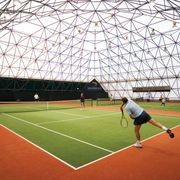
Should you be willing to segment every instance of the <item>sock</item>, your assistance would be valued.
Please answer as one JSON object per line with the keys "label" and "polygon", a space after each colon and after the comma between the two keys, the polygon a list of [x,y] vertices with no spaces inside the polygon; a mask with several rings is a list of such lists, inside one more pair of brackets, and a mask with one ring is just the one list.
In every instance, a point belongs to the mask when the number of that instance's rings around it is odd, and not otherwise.
{"label": "sock", "polygon": [[163,126],[162,125],[162,129],[165,131],[169,130],[168,129],[167,127]]}

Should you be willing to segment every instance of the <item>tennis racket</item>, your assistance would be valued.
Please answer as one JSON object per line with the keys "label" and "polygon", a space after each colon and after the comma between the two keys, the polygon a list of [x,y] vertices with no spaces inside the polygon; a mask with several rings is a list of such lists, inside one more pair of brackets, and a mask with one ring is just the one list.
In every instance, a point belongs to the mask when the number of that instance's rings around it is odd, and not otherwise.
{"label": "tennis racket", "polygon": [[127,128],[128,126],[128,121],[125,116],[124,113],[123,108],[123,104],[120,108],[122,115],[121,116],[120,123],[121,127]]}

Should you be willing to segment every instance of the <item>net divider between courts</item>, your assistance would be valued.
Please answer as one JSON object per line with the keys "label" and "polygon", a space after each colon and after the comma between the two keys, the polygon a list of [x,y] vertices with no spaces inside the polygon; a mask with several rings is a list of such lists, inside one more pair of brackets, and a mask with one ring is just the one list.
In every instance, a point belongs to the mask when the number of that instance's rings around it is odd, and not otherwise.
{"label": "net divider between courts", "polygon": [[[50,110],[62,110],[66,109],[79,108],[80,106],[80,101],[78,100],[61,100],[59,101],[0,101],[0,113],[8,113],[25,112],[41,111]],[[86,106],[92,106],[93,104],[92,100],[91,99],[87,99],[85,102]]]}

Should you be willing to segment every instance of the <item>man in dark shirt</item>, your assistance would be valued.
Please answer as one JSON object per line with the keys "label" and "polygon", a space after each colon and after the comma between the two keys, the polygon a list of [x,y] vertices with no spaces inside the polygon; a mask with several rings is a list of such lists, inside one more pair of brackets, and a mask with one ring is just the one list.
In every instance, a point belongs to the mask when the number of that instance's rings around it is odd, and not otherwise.
{"label": "man in dark shirt", "polygon": [[83,93],[81,93],[80,97],[81,109],[85,108],[85,98]]}

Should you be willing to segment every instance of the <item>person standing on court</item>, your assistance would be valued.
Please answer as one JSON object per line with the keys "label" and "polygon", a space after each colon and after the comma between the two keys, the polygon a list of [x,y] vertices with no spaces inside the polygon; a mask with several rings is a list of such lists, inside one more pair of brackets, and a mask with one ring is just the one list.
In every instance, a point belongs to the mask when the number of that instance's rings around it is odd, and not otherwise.
{"label": "person standing on court", "polygon": [[36,102],[39,101],[39,95],[37,93],[34,95],[34,99]]}
{"label": "person standing on court", "polygon": [[153,119],[152,118],[147,112],[132,100],[125,97],[123,97],[122,100],[123,103],[121,107],[121,111],[123,111],[123,105],[125,109],[130,117],[130,118],[134,120],[135,129],[135,134],[137,141],[134,145],[135,147],[142,148],[141,137],[140,133],[140,129],[142,125],[143,124],[148,122],[149,123],[167,132],[170,138],[174,138],[174,133],[168,128],[157,122]]}
{"label": "person standing on court", "polygon": [[81,93],[80,98],[81,109],[84,109],[85,107],[85,98],[83,93]]}
{"label": "person standing on court", "polygon": [[161,101],[161,107],[162,105],[165,106],[165,100],[166,102],[165,97],[162,96]]}

